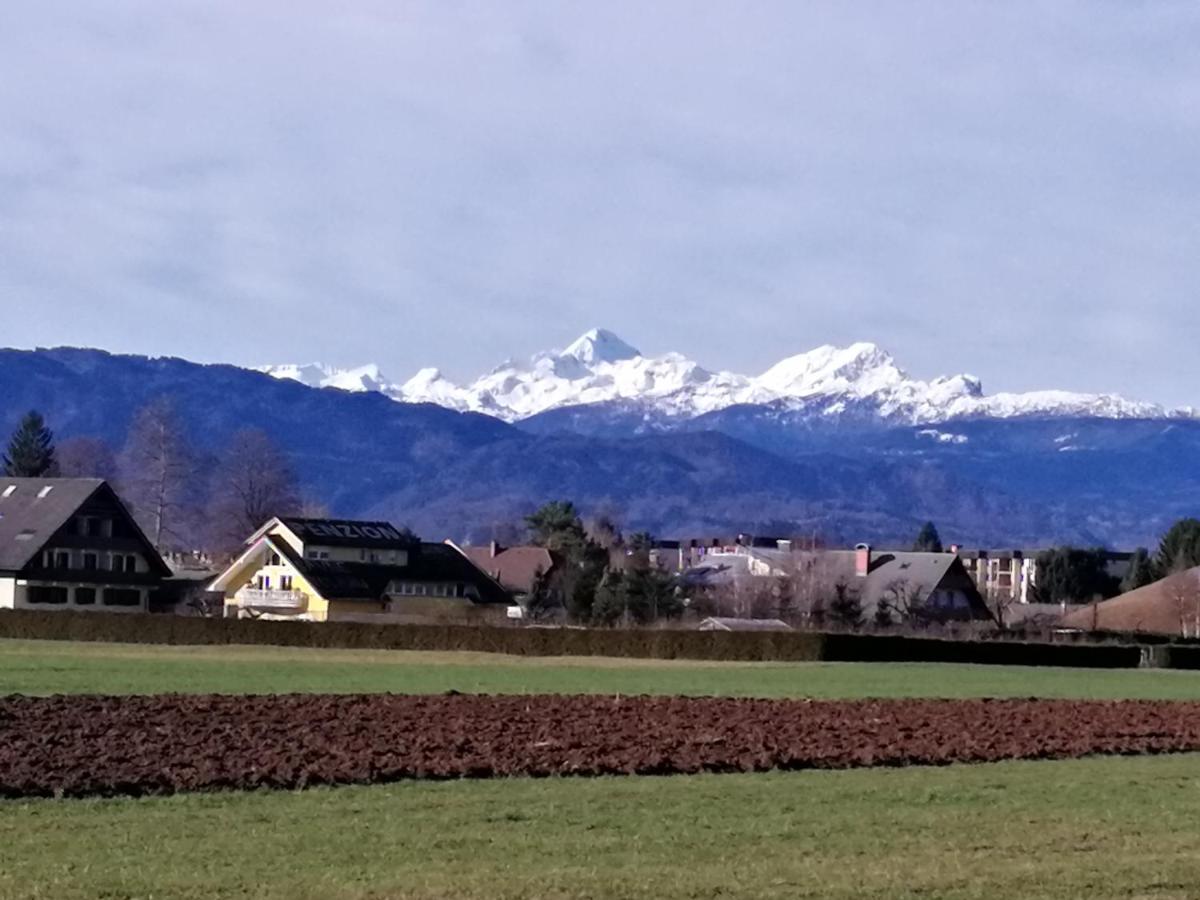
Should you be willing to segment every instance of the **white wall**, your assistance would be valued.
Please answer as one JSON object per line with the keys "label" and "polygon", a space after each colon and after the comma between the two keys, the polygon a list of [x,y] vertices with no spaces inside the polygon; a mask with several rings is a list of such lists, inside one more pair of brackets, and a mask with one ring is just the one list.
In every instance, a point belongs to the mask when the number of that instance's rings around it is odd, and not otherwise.
{"label": "white wall", "polygon": [[15,577],[5,577],[0,579],[0,609],[10,609],[15,608]]}

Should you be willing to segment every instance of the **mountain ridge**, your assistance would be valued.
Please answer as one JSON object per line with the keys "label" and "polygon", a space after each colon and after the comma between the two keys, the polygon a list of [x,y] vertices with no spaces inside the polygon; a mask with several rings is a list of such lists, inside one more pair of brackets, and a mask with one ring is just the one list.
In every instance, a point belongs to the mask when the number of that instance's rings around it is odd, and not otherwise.
{"label": "mountain ridge", "polygon": [[941,426],[879,424],[871,400],[849,403],[836,417],[813,417],[786,404],[730,407],[658,428],[643,428],[646,410],[635,402],[557,408],[511,425],[489,415],[457,412],[435,404],[396,403],[378,391],[318,389],[234,366],[58,347],[56,350],[0,350],[0,433],[8,433],[30,408],[42,412],[58,438],[97,437],[119,450],[138,408],[164,395],[172,399],[201,464],[193,477],[202,484],[233,434],[245,427],[263,428],[289,458],[307,498],[346,518],[382,515],[430,536],[472,540],[518,539],[522,518],[547,500],[572,499],[588,514],[607,514],[629,531],[647,530],[664,537],[700,537],[732,533],[821,535],[832,543],[904,546],[924,520],[935,520],[945,539],[968,545],[1035,548],[1069,543],[1127,548],[1154,542],[1174,520],[1200,511],[1200,478],[1192,471],[1200,452],[1200,419],[1013,418],[960,420]]}
{"label": "mountain ridge", "polygon": [[597,328],[587,332],[563,350],[538,353],[526,362],[510,360],[463,386],[451,381],[437,368],[424,368],[402,384],[389,381],[374,364],[345,370],[319,364],[260,366],[256,370],[316,387],[332,387],[353,391],[377,391],[399,402],[428,402],[463,412],[478,412],[514,423],[568,408],[619,406],[628,411],[640,411],[645,421],[660,429],[737,407],[773,407],[816,419],[834,420],[848,415],[889,425],[929,425],[974,418],[1089,417],[1112,419],[1195,419],[1200,413],[1192,407],[1170,408],[1109,393],[1085,393],[1054,390],[985,394],[980,379],[966,373],[924,381],[910,376],[885,349],[871,342],[859,342],[843,347],[824,345],[782,360],[756,376],[708,369],[678,352],[648,357],[609,330]]}

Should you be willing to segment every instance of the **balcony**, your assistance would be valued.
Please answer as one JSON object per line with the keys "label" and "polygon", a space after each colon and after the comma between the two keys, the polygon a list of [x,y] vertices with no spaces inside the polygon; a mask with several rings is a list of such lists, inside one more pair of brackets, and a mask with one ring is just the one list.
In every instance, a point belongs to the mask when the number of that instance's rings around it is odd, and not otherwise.
{"label": "balcony", "polygon": [[244,608],[264,610],[284,610],[294,612],[299,612],[305,610],[307,603],[307,597],[303,592],[291,590],[280,590],[243,588],[234,595],[239,607]]}

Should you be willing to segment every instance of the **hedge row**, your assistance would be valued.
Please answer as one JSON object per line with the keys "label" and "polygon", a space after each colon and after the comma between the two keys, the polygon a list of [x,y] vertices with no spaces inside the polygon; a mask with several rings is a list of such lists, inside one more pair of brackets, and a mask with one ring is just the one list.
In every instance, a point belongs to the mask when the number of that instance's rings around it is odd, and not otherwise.
{"label": "hedge row", "polygon": [[[930,638],[794,632],[707,632],[676,630],[612,630],[498,627],[459,625],[410,625],[345,622],[314,623],[185,617],[169,615],[27,610],[10,610],[0,613],[0,638],[182,645],[253,644],[296,647],[478,651],[530,656],[591,656],[759,661],[913,661],[1106,668],[1136,668],[1141,662],[1141,647],[1130,644],[1087,645],[1016,642],[959,641]],[[1173,648],[1182,667],[1200,668],[1199,648]]]}

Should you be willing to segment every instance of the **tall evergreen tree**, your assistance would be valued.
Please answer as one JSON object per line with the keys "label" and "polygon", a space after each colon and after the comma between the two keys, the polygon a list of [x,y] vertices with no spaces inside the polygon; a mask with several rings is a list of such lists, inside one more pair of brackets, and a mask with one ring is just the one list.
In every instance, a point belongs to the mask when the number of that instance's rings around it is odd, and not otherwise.
{"label": "tall evergreen tree", "polygon": [[936,527],[932,521],[928,521],[921,527],[913,546],[913,551],[939,553],[943,552],[943,545]]}
{"label": "tall evergreen tree", "polygon": [[1186,518],[1178,521],[1168,530],[1161,540],[1155,561],[1159,577],[1165,577],[1171,574],[1200,566],[1200,520],[1193,518]]}
{"label": "tall evergreen tree", "polygon": [[11,438],[3,458],[4,473],[11,477],[34,477],[55,476],[57,472],[53,434],[46,426],[43,417],[36,411],[30,411],[23,418]]}
{"label": "tall evergreen tree", "polygon": [[1120,590],[1119,580],[1107,573],[1107,553],[1101,548],[1091,550],[1068,547],[1060,547],[1039,554],[1037,558],[1038,569],[1036,591],[1039,601],[1047,603],[1088,603],[1097,597],[1104,598],[1115,596]]}
{"label": "tall evergreen tree", "polygon": [[564,564],[556,569],[554,589],[563,597],[569,614],[578,621],[589,621],[592,617],[597,591],[604,577],[608,561],[608,552],[589,537],[574,504],[567,501],[555,501],[546,504],[526,519],[535,544],[546,548],[562,558]]}
{"label": "tall evergreen tree", "polygon": [[1125,593],[1145,586],[1155,581],[1157,577],[1154,564],[1146,548],[1138,548],[1131,558],[1129,568],[1121,582],[1121,592]]}

